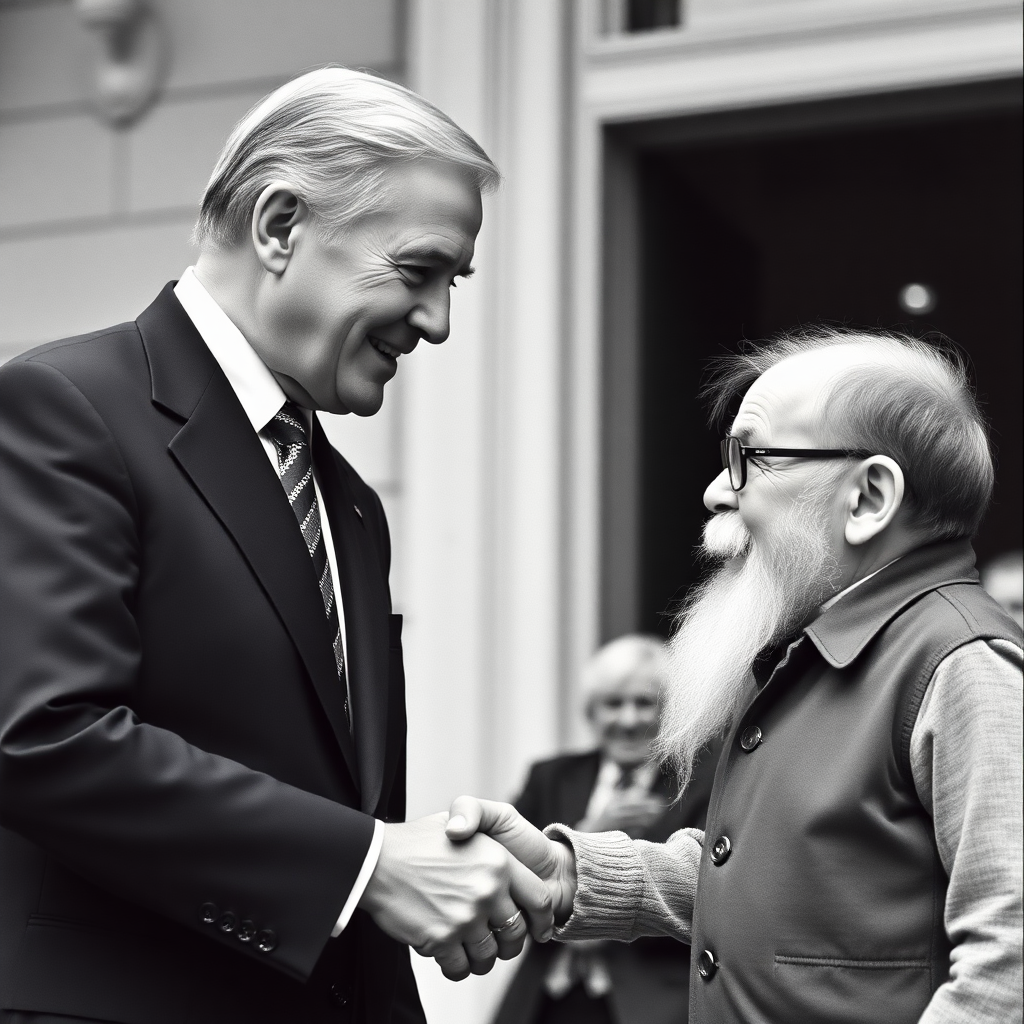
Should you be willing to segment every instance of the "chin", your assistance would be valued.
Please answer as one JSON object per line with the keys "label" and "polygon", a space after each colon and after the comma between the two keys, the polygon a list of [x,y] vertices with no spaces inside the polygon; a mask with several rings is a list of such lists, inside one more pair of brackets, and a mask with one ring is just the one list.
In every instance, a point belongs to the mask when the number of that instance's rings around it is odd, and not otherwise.
{"label": "chin", "polygon": [[618,764],[631,764],[635,765],[647,761],[650,756],[650,752],[649,747],[645,746],[641,748],[612,748],[610,755]]}
{"label": "chin", "polygon": [[374,416],[382,407],[384,396],[383,387],[360,389],[356,393],[338,394],[339,412],[349,413],[362,417]]}

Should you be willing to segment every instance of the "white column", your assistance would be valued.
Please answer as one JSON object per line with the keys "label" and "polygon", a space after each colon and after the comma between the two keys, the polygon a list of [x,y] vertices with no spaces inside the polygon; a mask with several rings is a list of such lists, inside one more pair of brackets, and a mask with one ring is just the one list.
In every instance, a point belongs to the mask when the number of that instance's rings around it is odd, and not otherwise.
{"label": "white column", "polygon": [[470,786],[507,796],[530,759],[555,749],[560,731],[559,703],[563,616],[561,604],[563,438],[565,433],[563,219],[565,41],[563,5],[542,0],[484,3],[474,0],[423,0],[411,6],[410,84],[439,105],[486,147],[506,175],[500,194],[489,198],[476,258],[477,275],[454,295],[452,337],[440,350],[418,350],[406,368],[403,456],[407,645],[412,743],[411,801],[417,811]]}
{"label": "white column", "polygon": [[[402,446],[404,569],[411,815],[443,808],[462,791],[506,799],[514,794],[530,761],[557,751],[561,729],[563,466],[564,457],[563,209],[566,4],[548,0],[417,0],[409,6],[409,84],[441,107],[485,147],[506,175],[502,190],[485,202],[485,219],[475,258],[478,274],[454,293],[451,339],[437,351],[422,345],[407,365]],[[429,1015],[449,1022],[484,1022],[497,994],[493,977],[450,985],[428,964],[419,974]]]}

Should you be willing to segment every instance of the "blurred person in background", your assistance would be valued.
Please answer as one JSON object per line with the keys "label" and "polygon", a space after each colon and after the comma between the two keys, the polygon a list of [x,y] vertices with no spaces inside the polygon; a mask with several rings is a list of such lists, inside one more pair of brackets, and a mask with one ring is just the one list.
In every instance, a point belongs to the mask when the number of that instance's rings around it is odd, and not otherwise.
{"label": "blurred person in background", "polygon": [[510,806],[462,798],[454,802],[447,832],[456,839],[482,827],[550,881],[561,941],[669,935],[693,945],[690,1016],[702,1024],[1011,1024],[1022,1020],[1022,629],[981,587],[972,543],[990,500],[995,475],[986,427],[961,358],[910,336],[819,328],[789,334],[722,360],[711,393],[719,416],[743,395],[722,450],[723,471],[706,487],[703,550],[716,567],[688,597],[669,644],[671,666],[657,747],[684,781],[707,738],[725,733],[705,830],[683,829],[663,844],[634,841],[620,832],[583,833],[559,824],[539,832]]}
{"label": "blurred person in background", "polygon": [[[651,745],[659,731],[660,691],[666,677],[668,652],[661,638],[627,634],[603,646],[586,665],[582,677],[583,706],[598,745],[593,751],[564,755],[534,764],[515,807],[531,823],[541,828],[553,822],[569,822],[582,832],[622,831],[633,838],[661,842],[683,827],[703,828],[720,743],[714,743],[701,757],[683,797],[675,802],[676,782],[651,759]],[[494,1024],[683,1024],[687,1019],[690,964],[689,948],[670,939],[646,938],[629,945],[601,941],[532,945],[507,992]]]}
{"label": "blurred person in background", "polygon": [[1024,552],[1018,550],[1005,553],[991,560],[982,567],[980,571],[982,586],[1014,619],[1020,626],[1024,627]]}

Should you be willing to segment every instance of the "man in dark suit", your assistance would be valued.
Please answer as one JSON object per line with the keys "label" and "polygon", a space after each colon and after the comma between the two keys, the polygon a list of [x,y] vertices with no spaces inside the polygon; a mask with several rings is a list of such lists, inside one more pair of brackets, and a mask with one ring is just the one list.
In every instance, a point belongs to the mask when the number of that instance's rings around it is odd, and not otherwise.
{"label": "man in dark suit", "polygon": [[[661,843],[682,827],[703,828],[720,744],[706,750],[682,799],[677,802],[675,781],[650,761],[651,743],[659,728],[659,692],[665,675],[665,645],[659,638],[628,634],[602,647],[587,665],[583,675],[584,707],[599,748],[585,753],[564,755],[534,764],[516,808],[522,816],[540,829],[553,822],[568,823],[585,832],[620,830],[635,838]],[[669,938],[644,938],[630,944],[604,942],[532,945],[507,992],[494,1024],[686,1024],[690,966],[690,948]]]}
{"label": "man in dark suit", "polygon": [[197,232],[201,257],[135,321],[33,350],[0,369],[0,1003],[5,1022],[105,1021],[123,1024],[301,1024],[424,1020],[404,943],[434,957],[454,979],[519,952],[527,929],[517,904],[540,935],[551,920],[544,886],[493,842],[453,845],[443,835],[444,815],[404,824],[405,719],[400,617],[390,613],[388,528],[379,498],[327,442],[312,410],[371,415],[402,354],[448,337],[449,287],[469,266],[481,218],[480,194],[497,176],[483,151],[439,111],[396,85],[337,68],[308,74],[272,94],[235,129],[207,187]]}

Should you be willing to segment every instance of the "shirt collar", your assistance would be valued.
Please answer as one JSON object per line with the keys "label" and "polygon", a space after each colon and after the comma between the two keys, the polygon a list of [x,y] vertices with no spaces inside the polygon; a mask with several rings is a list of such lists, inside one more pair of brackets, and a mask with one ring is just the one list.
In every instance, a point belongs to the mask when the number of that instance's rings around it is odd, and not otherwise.
{"label": "shirt collar", "polygon": [[[619,764],[606,756],[602,755],[598,782],[607,786],[614,787],[624,774],[623,769]],[[657,764],[650,760],[636,767],[633,777],[633,787],[639,786],[645,789],[650,789],[658,770]]]}
{"label": "shirt collar", "polygon": [[174,293],[227,378],[254,430],[259,433],[281,408],[287,397],[269,369],[242,334],[201,283],[190,266],[185,271],[174,288]]}

